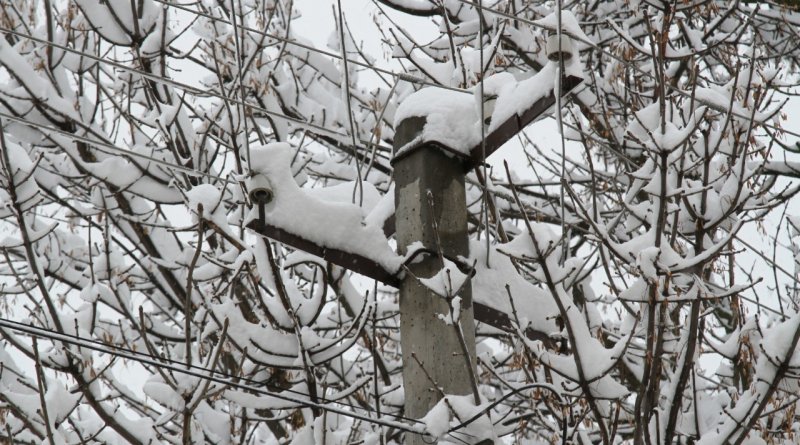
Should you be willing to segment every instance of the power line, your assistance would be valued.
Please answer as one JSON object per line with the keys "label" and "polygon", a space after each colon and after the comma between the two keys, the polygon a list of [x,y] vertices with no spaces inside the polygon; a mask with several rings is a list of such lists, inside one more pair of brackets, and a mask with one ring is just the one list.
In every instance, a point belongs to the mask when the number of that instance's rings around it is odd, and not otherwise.
{"label": "power line", "polygon": [[[68,131],[38,123],[15,116],[0,112],[0,118],[5,118],[36,129],[42,131],[47,138],[57,143],[59,143],[44,132],[51,132],[56,133],[78,142],[89,144],[102,151],[110,152],[129,157],[136,158],[157,164],[163,167],[181,172],[189,175],[200,176],[232,185],[238,185],[239,181],[194,169],[176,164],[141,153],[131,151],[112,144],[80,136]],[[146,169],[141,166],[136,166],[146,172]]]}
{"label": "power line", "polygon": [[[176,164],[141,153],[135,152],[118,147],[112,144],[80,136],[71,132],[52,127],[1,112],[0,113],[0,118],[4,118],[44,131],[57,133],[79,142],[85,143],[94,146],[102,151],[104,149],[125,156],[142,159],[170,169],[176,170],[187,174],[206,177],[231,184],[238,184],[238,182],[231,179],[221,177],[205,172]],[[49,139],[53,140],[52,137],[46,135]]]}
{"label": "power line", "polygon": [[[472,94],[471,91],[445,85],[433,82],[404,73],[399,73],[367,63],[343,57],[342,55],[327,51],[287,38],[248,27],[242,24],[237,28],[259,35],[277,40],[281,42],[336,59],[341,60],[385,74],[392,76],[398,79],[413,83],[445,89],[468,94]],[[165,0],[153,0],[168,7],[180,10],[215,21],[224,23],[229,25],[230,22],[203,12],[191,9],[183,5],[169,2]]]}
{"label": "power line", "polygon": [[[272,111],[210,91],[206,91],[174,80],[152,74],[53,42],[16,31],[0,27],[0,31],[9,33],[86,57],[145,77],[156,82],[183,89],[201,97],[210,96],[238,105],[245,106],[268,115],[286,120],[302,127],[306,126],[325,133],[334,138],[347,136],[315,124]],[[401,80],[472,94],[470,90],[464,90],[416,78],[404,73],[398,73],[348,58],[347,62],[366,67],[394,76]],[[333,58],[342,59],[340,55],[326,51],[279,36],[241,25],[238,28],[292,45]],[[584,40],[577,36],[571,36],[644,76],[655,79],[654,75],[644,70],[588,40]],[[461,3],[542,29],[548,29],[534,21],[475,3],[469,0],[457,0]],[[153,0],[165,5],[213,20],[228,24],[229,22],[202,12],[193,10],[184,6],[166,2],[165,0]],[[745,116],[694,96],[694,100],[718,111],[743,119],[750,120],[750,116]],[[758,122],[762,126],[800,138],[799,133],[765,122]],[[665,87],[686,98],[692,98],[691,94],[669,84]],[[390,150],[392,148],[361,139],[357,139],[361,144]]]}
{"label": "power line", "polygon": [[[276,388],[270,384],[253,380],[245,377],[234,376],[220,371],[211,370],[195,365],[191,365],[163,357],[156,357],[152,355],[70,334],[55,332],[39,327],[15,321],[0,317],[0,327],[24,333],[35,337],[44,338],[89,349],[145,364],[226,385],[239,389],[250,391],[307,407],[320,409],[364,421],[398,429],[415,434],[425,434],[422,430],[414,428],[404,423],[383,419],[377,419],[357,413],[356,410],[370,411],[362,407],[320,397],[321,403],[301,399],[282,394],[286,392],[308,397],[308,394],[289,389],[279,388],[280,392],[274,392],[236,382],[228,379],[240,380],[252,384]],[[419,420],[404,417],[396,414],[386,413],[386,415],[397,419],[420,424]],[[338,404],[355,410],[349,411],[330,405]]]}
{"label": "power line", "polygon": [[[358,410],[369,412],[373,410],[339,401],[317,396],[321,403],[296,398],[282,394],[287,392],[307,397],[309,394],[287,388],[281,388],[245,377],[236,376],[220,371],[212,370],[196,365],[191,365],[164,357],[160,357],[82,337],[75,335],[57,332],[0,317],[0,328],[5,328],[33,336],[89,349],[103,353],[202,379],[286,401],[310,408],[316,408],[337,414],[419,435],[427,435],[423,421],[391,413],[385,413],[381,415],[416,424],[416,428],[401,422],[371,417],[357,413]],[[454,434],[470,436],[470,434],[457,430],[471,423],[481,415],[478,415],[448,430],[447,435],[460,442],[466,443]],[[511,396],[525,389],[541,386],[540,383],[517,388],[494,402],[491,407],[480,411],[484,414]],[[277,393],[232,381],[226,379],[233,379],[267,387],[277,388]],[[345,411],[330,404],[340,405],[353,409],[353,411]]]}
{"label": "power line", "polygon": [[[332,130],[328,128],[277,112],[269,110],[248,102],[229,97],[211,90],[205,90],[165,77],[160,76],[113,61],[109,60],[53,42],[6,28],[0,26],[0,32],[5,32],[43,44],[47,45],[91,59],[97,62],[112,66],[121,70],[136,74],[155,82],[178,88],[191,93],[199,97],[214,97],[235,105],[244,106],[267,115],[285,120],[301,127],[308,127],[324,133],[333,138],[347,137],[347,135]],[[367,146],[375,146],[388,150],[392,148],[358,138],[359,142]]]}

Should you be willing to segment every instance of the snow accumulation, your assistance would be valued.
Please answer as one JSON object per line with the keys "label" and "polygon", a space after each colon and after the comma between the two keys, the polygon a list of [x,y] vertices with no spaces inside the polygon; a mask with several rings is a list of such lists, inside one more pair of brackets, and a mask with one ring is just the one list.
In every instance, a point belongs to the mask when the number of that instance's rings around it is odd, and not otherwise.
{"label": "snow accumulation", "polygon": [[225,211],[226,210],[222,204],[222,192],[214,186],[210,184],[200,184],[186,192],[187,204],[191,212],[196,213],[200,205],[202,205],[202,218],[211,222],[230,236],[235,236],[230,228]]}
{"label": "snow accumulation", "polygon": [[684,143],[697,128],[706,109],[704,106],[699,107],[692,114],[685,125],[680,122],[678,116],[671,107],[667,114],[672,117],[665,119],[663,130],[661,126],[661,117],[660,106],[659,102],[654,103],[636,112],[636,118],[628,126],[627,131],[639,141],[643,142],[644,146],[639,148],[646,148],[653,151],[662,151],[669,152],[674,150]]}
{"label": "snow accumulation", "polygon": [[309,195],[324,202],[351,203],[358,203],[363,215],[365,219],[382,199],[380,192],[376,189],[374,185],[368,182],[362,182],[360,186],[356,181],[349,181],[331,186],[310,188],[303,191]]}
{"label": "snow accumulation", "polygon": [[537,331],[555,333],[559,331],[555,321],[558,314],[558,309],[549,295],[545,291],[524,279],[515,269],[508,255],[499,250],[502,246],[492,247],[490,267],[486,267],[486,255],[485,244],[474,240],[470,244],[470,251],[471,261],[475,261],[476,272],[471,282],[473,294],[473,300],[508,314],[512,317],[515,309],[519,319],[520,329],[531,327]]}
{"label": "snow accumulation", "polygon": [[[477,443],[488,438],[492,443],[496,443],[497,437],[494,427],[490,418],[486,415],[478,416],[488,409],[488,403],[475,405],[472,395],[448,395],[442,399],[420,420],[425,426],[425,431],[437,439],[442,439],[451,428],[459,427],[462,422],[473,420],[465,427],[458,431],[472,439]],[[449,441],[445,443],[453,443]]]}
{"label": "snow accumulation", "polygon": [[[558,88],[558,64],[549,61],[539,72],[519,80],[512,74],[505,72],[489,76],[484,79],[482,93],[480,83],[471,88],[472,96],[461,92],[432,87],[424,88],[407,96],[398,107],[394,120],[395,129],[403,120],[412,117],[426,117],[426,123],[421,134],[413,141],[398,150],[396,154],[400,154],[422,142],[437,142],[461,154],[469,155],[470,150],[480,142],[482,122],[480,118],[481,100],[486,97],[498,96],[488,131],[492,131],[512,116],[522,114],[536,102]],[[574,16],[569,11],[564,11],[562,17],[563,31],[582,42],[577,44],[578,50],[588,46],[592,42],[583,32]],[[582,77],[583,68],[581,63],[574,58],[565,65],[565,74]],[[542,27],[555,29],[557,22],[554,13],[538,21]]]}
{"label": "snow accumulation", "polygon": [[[404,120],[411,117],[426,117],[426,122],[420,137],[425,142],[436,141],[460,153],[468,155],[471,148],[480,142],[479,116],[472,95],[465,93],[433,87],[428,87],[411,94],[403,100],[395,115],[394,123],[395,129]],[[406,149],[418,144],[414,141],[399,149],[395,155],[403,153]]]}
{"label": "snow accumulation", "polygon": [[[752,385],[738,399],[733,400],[725,394],[717,399],[725,415],[705,419],[708,425],[704,434],[697,443],[701,445],[715,445],[721,443],[728,443],[726,439],[750,419],[753,407],[769,396],[771,385],[781,378],[778,372],[780,365],[789,365],[789,369],[797,367],[800,363],[800,357],[797,353],[797,346],[794,342],[796,333],[800,326],[800,314],[795,312],[792,316],[767,328],[759,327],[756,321],[748,322],[738,333],[734,332],[730,337],[737,337],[727,347],[727,354],[737,354],[738,337],[746,334],[758,353]],[[760,438],[751,437],[741,443],[756,445],[765,443]],[[759,340],[759,332],[763,332],[763,337]]]}
{"label": "snow accumulation", "polygon": [[[432,87],[424,88],[406,97],[399,107],[394,120],[395,128],[404,120],[411,117],[426,117],[426,123],[421,134],[413,141],[398,150],[397,156],[421,142],[435,141],[460,153],[468,156],[471,149],[480,143],[481,131],[479,115],[480,109],[480,86],[476,85],[473,89],[473,95]],[[535,102],[551,93],[555,87],[558,69],[556,64],[548,63],[542,70],[531,77],[518,81],[510,73],[502,73],[487,77],[484,82],[484,97],[498,96],[488,131],[490,132],[515,114],[521,114],[530,108]],[[569,73],[573,74],[580,70],[571,69]]]}
{"label": "snow accumulation", "polygon": [[[370,207],[363,208],[351,201],[358,201],[360,194],[371,207],[378,203],[372,185],[364,184],[363,193],[348,191],[350,199],[346,202],[332,202],[321,198],[340,197],[346,189],[341,187],[327,192],[309,192],[299,187],[292,176],[291,163],[294,153],[288,143],[276,143],[251,149],[252,169],[266,175],[273,188],[274,199],[265,206],[265,219],[266,223],[301,237],[326,248],[341,250],[370,259],[381,265],[386,271],[399,271],[403,259],[392,250],[380,226],[366,224],[364,220]],[[254,206],[246,220],[251,221],[258,217],[258,209]]]}
{"label": "snow accumulation", "polygon": [[[39,195],[41,191],[33,176],[38,169],[35,168],[35,164],[26,151],[19,145],[7,139],[5,146],[7,153],[7,157],[10,163],[8,167],[10,171],[10,175],[14,182],[17,203],[25,210],[32,208],[40,203],[42,199]],[[0,217],[9,215],[10,209],[11,197],[5,189],[0,189]],[[0,243],[0,247],[8,247],[20,244],[21,240],[15,237],[5,237]],[[31,234],[31,239],[38,239],[38,235]],[[48,228],[44,233],[50,232]],[[32,228],[28,229],[32,231],[36,231]]]}
{"label": "snow accumulation", "polygon": [[516,114],[521,114],[531,107],[533,103],[550,94],[554,90],[558,69],[557,63],[549,62],[543,69],[531,77],[513,84],[508,84],[503,86],[497,100],[488,131],[492,131],[511,117]]}
{"label": "snow accumulation", "polygon": [[800,314],[796,313],[791,318],[776,324],[765,331],[761,346],[765,355],[771,359],[762,364],[765,366],[773,366],[785,357],[789,357],[787,361],[789,365],[794,368],[800,365],[800,354],[797,354],[797,347],[791,351],[794,334],[800,327]]}
{"label": "snow accumulation", "polygon": [[[513,281],[521,291],[510,288],[514,301],[514,306],[521,321],[524,317],[535,316],[537,323],[533,326],[544,332],[560,332],[551,326],[557,316],[566,321],[564,334],[569,333],[577,355],[571,358],[545,349],[541,343],[524,339],[542,362],[559,374],[573,381],[578,381],[583,378],[592,381],[591,390],[596,396],[612,398],[624,396],[628,391],[607,374],[621,358],[628,344],[628,339],[619,340],[612,349],[608,349],[596,338],[592,336],[584,314],[574,303],[563,284],[571,280],[582,268],[582,262],[578,259],[559,264],[560,251],[557,235],[544,224],[532,224],[535,241],[529,233],[517,236],[513,241],[496,247],[499,254],[491,257],[492,267],[496,269],[498,260],[507,262],[505,276],[494,278],[501,282],[505,280],[510,285]],[[546,291],[531,284],[515,273],[508,257],[536,259],[542,262],[538,269],[532,272],[534,277],[546,281],[541,268],[547,267],[553,288]],[[497,287],[497,283],[490,283],[487,288]],[[580,364],[574,357],[581,357]]]}
{"label": "snow accumulation", "polygon": [[[134,21],[138,21],[138,28],[144,32],[149,32],[160,23],[159,17],[162,9],[159,5],[152,1],[138,1],[138,12],[141,18],[134,18],[132,7],[121,2],[106,2],[106,8],[99,8],[95,0],[75,0],[78,5],[92,24],[94,29],[106,39],[116,44],[128,46],[131,42],[131,34],[135,32],[133,25]],[[127,29],[122,27],[120,23],[130,24]]]}
{"label": "snow accumulation", "polygon": [[[576,45],[576,49],[581,50],[589,46],[595,44],[582,30],[577,19],[570,10],[561,10],[561,30],[562,34],[566,34],[577,40]],[[556,32],[558,28],[558,13],[555,11],[545,17],[533,22],[549,31]]]}
{"label": "snow accumulation", "polygon": [[450,419],[451,419],[449,410],[445,402],[446,399],[441,399],[421,420],[425,425],[427,432],[438,439],[445,435],[445,434],[449,428]]}
{"label": "snow accumulation", "polygon": [[36,72],[26,58],[21,55],[4,39],[0,39],[0,63],[21,85],[19,90],[12,93],[7,90],[6,94],[12,97],[28,97],[37,99],[47,104],[48,108],[55,110],[66,118],[80,122],[84,121],[76,110],[73,103],[63,98],[55,89],[52,84]]}
{"label": "snow accumulation", "polygon": [[383,227],[386,221],[393,217],[395,212],[394,189],[395,186],[393,182],[386,192],[375,205],[371,207],[370,213],[366,215],[365,220],[367,226]]}
{"label": "snow accumulation", "polygon": [[438,295],[448,298],[455,296],[468,278],[468,276],[459,270],[455,263],[447,259],[444,259],[444,267],[432,277],[428,278],[420,278],[419,281],[426,287]]}

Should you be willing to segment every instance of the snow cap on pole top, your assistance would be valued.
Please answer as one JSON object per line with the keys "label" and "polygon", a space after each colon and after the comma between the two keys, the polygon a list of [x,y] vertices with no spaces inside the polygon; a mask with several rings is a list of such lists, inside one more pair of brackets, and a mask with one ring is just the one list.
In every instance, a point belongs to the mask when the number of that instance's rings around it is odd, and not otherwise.
{"label": "snow cap on pole top", "polygon": [[[557,64],[549,63],[535,74],[520,74],[521,81],[508,72],[494,74],[484,79],[482,95],[478,84],[462,92],[432,87],[424,88],[407,96],[398,107],[394,121],[395,135],[394,139],[395,151],[392,164],[423,146],[439,149],[446,154],[461,157],[467,170],[479,165],[496,150],[530,123],[543,116],[556,102],[556,77],[559,73]],[[582,82],[582,65],[578,63],[566,64],[562,79],[562,94],[566,95]],[[484,102],[484,115],[481,115],[481,101],[496,95],[493,106]],[[484,145],[481,140],[481,128],[487,120]]]}
{"label": "snow cap on pole top", "polygon": [[403,99],[395,114],[394,126],[398,131],[404,121],[413,122],[413,118],[424,119],[417,133],[403,140],[409,141],[395,149],[394,161],[409,154],[423,145],[432,145],[449,154],[469,158],[470,149],[480,142],[480,120],[473,96],[469,91],[462,92],[433,87],[427,87],[413,93]]}

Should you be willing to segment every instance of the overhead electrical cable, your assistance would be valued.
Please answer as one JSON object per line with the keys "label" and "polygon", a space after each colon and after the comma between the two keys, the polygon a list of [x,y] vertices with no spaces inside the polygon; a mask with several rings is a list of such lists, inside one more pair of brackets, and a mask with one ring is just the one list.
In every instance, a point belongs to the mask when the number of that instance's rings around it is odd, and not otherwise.
{"label": "overhead electrical cable", "polygon": [[[150,80],[184,90],[200,97],[214,97],[238,106],[245,106],[270,116],[282,119],[301,127],[307,127],[322,132],[331,137],[338,138],[346,138],[347,134],[337,132],[326,127],[263,108],[257,105],[226,96],[211,90],[206,90],[171,79],[154,74],[113,61],[106,59],[53,42],[30,35],[5,28],[0,25],[0,32],[9,33],[24,38],[92,59],[97,62],[109,65],[128,72],[140,75]],[[376,145],[386,150],[391,150],[391,147],[373,143],[359,138],[358,141],[366,146]]]}
{"label": "overhead electrical cable", "polygon": [[[307,407],[312,407],[368,422],[380,424],[416,434],[424,434],[422,430],[400,422],[383,419],[376,419],[357,413],[358,410],[367,411],[365,408],[335,400],[317,397],[323,403],[317,403],[284,394],[289,393],[301,396],[308,396],[308,394],[287,388],[277,388],[267,383],[239,376],[230,375],[221,371],[211,370],[195,365],[191,365],[164,357],[160,357],[91,339],[87,339],[76,335],[56,332],[43,328],[15,321],[0,317],[0,327],[34,336],[89,349],[126,359],[195,377],[268,396]],[[419,420],[413,419],[390,413],[384,413],[385,416],[417,424],[422,424]],[[268,391],[251,385],[276,388],[279,392]],[[354,410],[347,411],[331,404],[337,404]],[[237,380],[249,383],[249,385],[237,382]]]}
{"label": "overhead electrical cable", "polygon": [[[472,91],[444,85],[404,73],[399,73],[367,63],[348,58],[347,57],[346,62],[373,70],[409,82],[463,93],[472,94]],[[344,59],[341,55],[304,44],[299,41],[255,29],[241,24],[238,28],[259,35],[277,40],[284,43],[336,59]],[[199,11],[189,8],[183,5],[177,4],[164,0],[152,0],[168,7],[177,9],[215,21],[230,24],[227,20]]]}
{"label": "overhead electrical cable", "polygon": [[176,164],[144,154],[125,149],[109,143],[92,139],[64,130],[35,122],[19,117],[0,112],[0,117],[23,124],[44,132],[50,132],[59,134],[75,141],[85,143],[94,146],[101,151],[107,150],[116,154],[137,158],[167,168],[191,175],[201,176],[231,184],[237,184],[238,181],[222,177],[209,173]]}
{"label": "overhead electrical cable", "polygon": [[[125,70],[139,74],[152,80],[190,91],[200,96],[213,96],[237,105],[243,105],[272,116],[284,119],[301,126],[307,126],[327,133],[336,137],[346,137],[347,135],[333,131],[324,127],[264,109],[255,105],[229,98],[217,93],[201,90],[195,87],[148,73],[49,41],[16,31],[0,27],[0,32],[6,32],[77,54],[85,56],[99,62],[109,64]],[[471,90],[460,89],[433,82],[423,80],[407,74],[395,72],[347,58],[348,63],[370,68],[406,81],[465,93],[474,94]],[[257,30],[240,24],[239,28],[251,32],[330,57],[338,59],[343,59],[340,55],[276,35]],[[640,74],[655,80],[655,75],[646,71],[590,41],[585,40],[565,32],[572,37],[615,60]],[[469,0],[456,0],[461,3],[544,30],[548,28],[532,20],[517,16],[479,4]],[[191,9],[185,6],[169,3],[164,0],[153,0],[167,6],[175,8],[213,20],[228,24],[229,22],[209,14]],[[750,120],[750,116],[745,116],[695,97],[694,100],[718,111],[728,113],[737,118]],[[799,133],[765,122],[758,122],[765,127],[770,128],[792,136],[800,137]],[[686,98],[692,98],[691,94],[675,86],[669,84],[664,87]],[[368,146],[373,146],[372,141],[358,140]],[[391,148],[378,144],[378,147],[391,151]]]}
{"label": "overhead electrical cable", "polygon": [[[356,410],[371,412],[363,407],[321,397],[316,397],[326,405],[282,395],[287,392],[301,396],[308,396],[308,394],[288,388],[280,388],[265,382],[210,369],[195,365],[188,365],[183,362],[134,350],[71,334],[61,333],[0,317],[0,327],[24,333],[36,337],[69,344],[145,364],[230,386],[239,389],[250,391],[307,407],[315,407],[339,414],[417,434],[426,434],[422,430],[397,422],[371,418],[356,414],[345,413],[327,405],[336,404]],[[514,395],[531,388],[542,387],[547,389],[547,385],[536,383],[516,387],[510,392],[497,399],[491,404],[492,408]],[[470,419],[462,422],[458,425],[449,429],[449,433],[465,434],[456,430],[469,425],[481,415],[475,415]],[[382,415],[420,425],[422,421],[396,414],[386,413]],[[260,387],[274,388],[277,392],[265,390]],[[486,414],[489,409],[485,409],[480,412]],[[246,382],[250,385],[243,384],[236,381]]]}

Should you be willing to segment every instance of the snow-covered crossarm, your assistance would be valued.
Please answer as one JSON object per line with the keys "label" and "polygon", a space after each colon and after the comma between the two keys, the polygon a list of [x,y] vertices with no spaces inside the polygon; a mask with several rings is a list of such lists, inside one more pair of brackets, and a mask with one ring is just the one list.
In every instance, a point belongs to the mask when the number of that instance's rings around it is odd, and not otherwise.
{"label": "snow-covered crossarm", "polygon": [[332,202],[328,199],[324,200],[305,191],[298,186],[291,173],[291,163],[293,152],[288,144],[278,143],[259,148],[253,148],[251,152],[253,171],[264,175],[269,180],[274,198],[263,206],[263,221],[256,205],[249,214],[247,227],[259,234],[313,254],[333,263],[386,283],[397,284],[395,276],[400,269],[403,261],[391,248],[381,226],[375,226],[365,223],[365,212],[360,206],[347,202]]}
{"label": "snow-covered crossarm", "polygon": [[[287,144],[276,144],[252,150],[254,169],[267,175],[273,187],[274,200],[265,206],[264,221],[259,219],[257,207],[252,210],[247,227],[256,233],[319,257],[334,264],[396,288],[400,282],[399,273],[404,259],[391,250],[381,228],[361,222],[362,209],[353,204],[325,202],[303,191],[292,178],[289,163],[292,153]],[[548,330],[544,325],[553,323],[545,319],[554,311],[542,310],[542,305],[529,298],[531,289],[522,289],[519,276],[502,272],[512,266],[507,258],[495,254],[492,270],[479,265],[473,283],[476,288],[473,299],[473,307],[475,320],[502,331],[512,333],[516,332],[516,323],[509,314],[511,307],[505,285],[509,284],[514,295],[527,295],[514,301],[519,315],[527,325],[520,328],[530,340],[539,340],[549,344]],[[381,220],[367,216],[366,221]],[[410,252],[409,257],[416,256],[419,252]],[[379,211],[380,202],[373,211]],[[533,310],[534,305],[540,310]]]}
{"label": "snow-covered crossarm", "polygon": [[[555,85],[551,85],[549,89],[545,89],[546,93],[532,101],[519,106],[516,112],[504,119],[501,113],[505,110],[501,108],[503,95],[498,98],[497,107],[492,116],[492,124],[485,138],[485,157],[489,156],[506,142],[557,104]],[[582,78],[574,75],[566,74],[561,81],[562,94],[566,96],[583,82]],[[480,142],[470,149],[470,155],[473,165],[477,165],[484,161],[484,148]],[[508,91],[513,97],[521,92],[517,89],[523,86],[524,82],[520,82],[515,89]]]}
{"label": "snow-covered crossarm", "polygon": [[552,346],[551,334],[559,331],[555,321],[558,315],[558,309],[550,297],[545,291],[525,280],[515,269],[509,257],[493,246],[488,267],[486,257],[486,247],[483,243],[472,241],[470,247],[471,260],[475,262],[475,274],[471,281],[475,319],[506,332],[517,333],[517,325],[528,339],[542,341],[547,347]]}
{"label": "snow-covered crossarm", "polygon": [[[252,148],[252,168],[269,179],[274,197],[272,201],[264,206],[264,219],[260,220],[258,207],[253,207],[246,227],[261,235],[314,255],[339,266],[394,287],[400,286],[399,274],[405,259],[392,251],[381,226],[385,218],[374,215],[383,211],[381,202],[373,203],[374,209],[365,216],[366,211],[357,205],[344,202],[337,202],[328,195],[325,200],[300,188],[292,177],[290,163],[293,153],[288,144],[274,144],[261,148]],[[494,279],[495,270],[484,273],[479,266],[481,290],[475,294],[473,305],[476,320],[506,332],[515,332],[514,324],[509,316],[510,309],[505,288],[505,281]],[[522,328],[530,340],[548,341],[548,336],[535,327]],[[529,314],[529,305],[519,301],[518,306],[522,314]],[[409,257],[416,257],[420,252],[410,252]],[[495,286],[491,290],[483,291],[487,286]]]}
{"label": "snow-covered crossarm", "polygon": [[[337,249],[324,247],[289,231],[269,224],[263,224],[256,218],[249,223],[247,227],[256,232],[269,238],[314,255],[332,263],[383,283],[398,288],[400,280],[397,272],[384,269],[379,263],[367,257]],[[516,324],[509,315],[510,305],[507,299],[503,300],[502,294],[507,296],[503,282],[493,280],[497,271],[492,271],[480,276],[481,288],[475,294],[473,298],[473,308],[475,320],[499,330],[509,333],[516,333]],[[539,340],[550,346],[551,341],[548,334],[543,330],[532,325],[521,328],[526,337],[531,340]],[[531,303],[517,302],[518,308],[526,320],[530,320],[531,308]]]}
{"label": "snow-covered crossarm", "polygon": [[310,240],[288,230],[268,223],[262,223],[257,217],[247,224],[248,228],[264,236],[292,247],[312,254],[339,266],[353,271],[386,284],[394,286],[398,286],[397,270],[387,270],[380,263],[369,257],[339,249],[322,246]]}
{"label": "snow-covered crossarm", "polygon": [[[470,257],[469,264],[463,261],[456,263],[445,258],[445,268],[430,278],[419,278],[420,282],[442,298],[454,297],[467,279],[471,283],[474,320],[491,327],[515,335],[521,331],[530,341],[541,341],[548,348],[554,345],[550,334],[560,331],[554,321],[558,315],[558,309],[547,294],[539,288],[528,282],[518,274],[509,258],[496,248],[492,248],[490,267],[487,267],[485,245],[474,240],[470,246]],[[436,253],[423,248],[408,255],[411,260],[418,256],[418,251],[428,255]]]}
{"label": "snow-covered crossarm", "polygon": [[[395,127],[401,132],[400,122],[413,122],[414,118],[423,119],[422,131],[407,144],[396,151],[393,163],[424,145],[432,146],[465,159],[465,169],[469,170],[480,164],[506,142],[557,104],[557,67],[551,63],[534,76],[518,82],[509,74],[487,77],[484,87],[484,97],[497,96],[496,106],[491,116],[491,122],[481,142],[480,100],[469,94],[431,87],[420,90],[407,97],[401,104],[395,116]],[[584,80],[570,71],[561,78],[560,90],[564,97],[574,90]]]}

